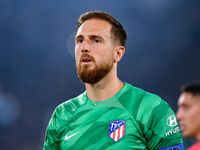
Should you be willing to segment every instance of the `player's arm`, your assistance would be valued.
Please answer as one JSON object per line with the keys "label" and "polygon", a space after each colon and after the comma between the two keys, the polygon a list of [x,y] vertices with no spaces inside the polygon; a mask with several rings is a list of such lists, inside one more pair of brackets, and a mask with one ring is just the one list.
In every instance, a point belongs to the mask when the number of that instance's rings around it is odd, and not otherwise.
{"label": "player's arm", "polygon": [[55,111],[51,118],[47,127],[45,138],[44,146],[43,150],[60,150],[60,149],[59,145],[57,141],[58,141],[57,137],[56,128],[56,114]]}
{"label": "player's arm", "polygon": [[[148,104],[146,108],[145,106],[146,112],[145,117],[147,120],[145,123],[145,130],[144,134],[147,141],[147,148],[150,149],[154,150],[156,149],[165,150],[174,148],[174,150],[183,150],[183,145],[182,136],[179,127],[176,117],[176,115],[169,105],[159,97],[154,95],[149,95],[144,99],[147,99],[143,101]],[[153,105],[149,108],[148,105]]]}

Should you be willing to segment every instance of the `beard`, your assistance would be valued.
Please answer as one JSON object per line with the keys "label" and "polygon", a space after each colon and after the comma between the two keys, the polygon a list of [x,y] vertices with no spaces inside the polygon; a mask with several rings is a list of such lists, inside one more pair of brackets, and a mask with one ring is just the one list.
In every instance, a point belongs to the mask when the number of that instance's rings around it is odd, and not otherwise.
{"label": "beard", "polygon": [[[97,65],[95,60],[94,57],[90,56],[90,55],[86,53],[84,54],[83,54],[79,60],[79,63],[76,63],[77,73],[80,80],[84,83],[94,84],[98,82],[102,79],[110,72],[113,67],[113,61],[111,62],[112,61],[106,62],[104,62],[99,65]],[[90,69],[91,64],[87,65],[89,64],[81,65],[81,63],[82,57],[86,57],[90,59],[95,65],[94,69]],[[108,60],[112,60],[114,59],[110,59]]]}

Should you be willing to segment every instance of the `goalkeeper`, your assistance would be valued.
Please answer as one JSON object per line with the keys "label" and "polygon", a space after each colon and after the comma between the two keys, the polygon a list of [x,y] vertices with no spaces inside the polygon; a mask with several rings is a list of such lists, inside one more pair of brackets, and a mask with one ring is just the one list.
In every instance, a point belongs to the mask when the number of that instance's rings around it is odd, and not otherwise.
{"label": "goalkeeper", "polygon": [[78,76],[83,83],[85,83],[86,91],[78,96],[67,101],[59,105],[55,110],[51,118],[46,131],[44,150],[98,150],[131,149],[142,150],[146,149],[151,150],[155,150],[159,149],[164,150],[183,150],[182,138],[176,118],[175,114],[167,103],[158,96],[147,92],[141,89],[135,87],[128,83],[121,81],[117,75],[117,65],[125,53],[125,46],[127,35],[122,25],[114,18],[108,14],[100,11],[95,11],[82,14],[77,23],[77,31],[75,39],[76,44],[75,47],[76,66]]}

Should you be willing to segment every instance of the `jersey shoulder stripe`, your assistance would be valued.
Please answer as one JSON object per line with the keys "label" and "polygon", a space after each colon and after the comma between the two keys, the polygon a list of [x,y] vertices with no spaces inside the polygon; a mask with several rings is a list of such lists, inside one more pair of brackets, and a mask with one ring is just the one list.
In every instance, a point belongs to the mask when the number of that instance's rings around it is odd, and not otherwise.
{"label": "jersey shoulder stripe", "polygon": [[[145,91],[128,84],[128,88],[118,95],[118,100],[125,109],[131,114],[133,118],[137,123],[140,128],[143,135],[148,139],[148,135],[156,135],[153,137],[157,137],[153,140],[156,141],[159,139],[165,139],[172,140],[172,138],[176,144],[175,139],[177,140],[181,139],[181,134],[179,131],[178,123],[176,122],[174,127],[167,125],[167,120],[172,116],[176,116],[174,112],[169,105],[163,99],[156,95]],[[149,147],[152,147],[151,144],[149,141]],[[171,133],[172,131],[172,134],[168,134]]]}
{"label": "jersey shoulder stripe", "polygon": [[127,83],[126,84],[126,88],[120,91],[120,92],[116,94],[116,98],[117,97],[119,102],[123,105],[125,109],[127,109],[128,112],[132,114],[135,119],[139,119],[140,121],[141,114],[142,116],[148,112],[148,113],[152,112],[152,111],[154,108],[162,103],[165,103],[167,106],[168,104],[158,96],[154,94],[149,93],[139,88],[133,86]]}

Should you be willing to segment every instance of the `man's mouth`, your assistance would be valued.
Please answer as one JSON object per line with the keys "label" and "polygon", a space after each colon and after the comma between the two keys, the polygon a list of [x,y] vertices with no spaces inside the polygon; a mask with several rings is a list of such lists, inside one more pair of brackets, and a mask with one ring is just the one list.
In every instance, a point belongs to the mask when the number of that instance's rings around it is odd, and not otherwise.
{"label": "man's mouth", "polygon": [[86,57],[85,57],[81,59],[81,62],[85,64],[91,63],[92,61],[92,60]]}
{"label": "man's mouth", "polygon": [[91,60],[87,58],[83,58],[82,61],[83,62],[91,62]]}
{"label": "man's mouth", "polygon": [[85,64],[89,64],[93,62],[95,63],[95,59],[93,57],[86,53],[85,53],[81,55],[80,59],[80,63]]}

